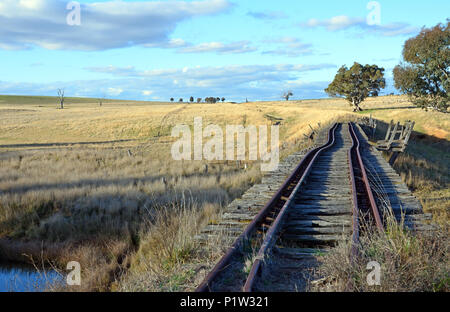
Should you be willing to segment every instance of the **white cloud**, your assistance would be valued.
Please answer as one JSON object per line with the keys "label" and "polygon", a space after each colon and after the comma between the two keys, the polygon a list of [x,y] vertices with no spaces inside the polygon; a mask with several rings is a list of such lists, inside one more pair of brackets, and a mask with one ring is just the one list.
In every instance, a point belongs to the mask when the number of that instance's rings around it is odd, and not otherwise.
{"label": "white cloud", "polygon": [[389,24],[382,26],[376,26],[372,29],[380,32],[384,36],[389,37],[403,35],[411,35],[419,32],[420,28],[408,25],[409,24],[401,23],[391,23],[393,24]]}
{"label": "white cloud", "polygon": [[[131,89],[134,89],[141,85],[146,86],[151,85],[154,96],[171,97],[185,97],[193,95],[201,97],[210,96],[225,96],[231,99],[240,96],[256,96],[260,99],[277,96],[281,89],[296,81],[305,73],[324,69],[337,68],[332,64],[318,64],[314,65],[296,64],[275,64],[273,65],[239,65],[210,67],[195,67],[175,69],[162,69],[138,70],[132,67],[103,67],[87,68],[91,71],[111,74],[115,77],[114,81],[125,79],[122,81],[133,81]],[[308,92],[310,97],[314,94]],[[142,90],[138,91],[142,95]]]}
{"label": "white cloud", "polygon": [[[44,0],[19,0],[19,5],[24,8],[29,9],[38,9],[42,7],[44,3]],[[5,0],[7,1],[9,0]]]}
{"label": "white cloud", "polygon": [[149,90],[143,90],[142,93],[142,95],[147,96],[148,96],[154,93],[153,91]]}
{"label": "white cloud", "polygon": [[263,65],[236,65],[212,67],[213,66],[175,69],[165,69],[137,70],[133,67],[116,67],[112,66],[102,67],[90,67],[86,69],[93,72],[106,73],[121,77],[150,77],[162,80],[166,79],[177,83],[186,82],[191,80],[195,80],[199,83],[211,82],[215,81],[219,86],[221,81],[230,79],[230,82],[240,83],[253,81],[270,80],[289,80],[290,75],[295,75],[302,72],[306,72],[337,67],[333,64],[329,64],[325,63],[323,64],[308,65],[302,64],[285,64]]}
{"label": "white cloud", "polygon": [[[231,101],[245,101],[246,96],[249,100],[280,100],[280,95],[283,90],[292,89],[296,98],[304,99],[326,97],[323,89],[327,87],[329,82],[323,81],[310,81],[301,84],[294,82],[298,79],[292,75],[284,76],[281,73],[277,79],[269,80],[234,81],[233,77],[224,77],[220,80],[195,82],[195,80],[189,81],[181,81],[176,85],[166,79],[150,78],[129,78],[109,80],[93,80],[66,82],[62,84],[57,82],[51,83],[11,83],[0,81],[0,94],[23,95],[41,95],[56,96],[58,87],[65,87],[66,96],[101,97],[105,95],[109,98],[136,100],[149,100],[148,96],[141,93],[148,85],[152,85],[153,91],[151,98],[166,101],[173,97],[187,99],[191,96],[204,98],[210,96],[223,97]],[[120,94],[108,92],[112,90],[123,90]]]}
{"label": "white cloud", "polygon": [[276,48],[271,50],[263,51],[262,54],[276,55],[280,55],[292,57],[296,57],[302,55],[307,55],[312,53],[312,45],[301,42],[301,40],[297,38],[291,37],[282,37],[274,39],[265,41],[266,43],[275,44],[279,44]]}
{"label": "white cloud", "polygon": [[355,25],[360,25],[361,23],[365,23],[365,19],[361,18],[351,18],[347,16],[337,16],[330,18],[331,19],[321,21],[316,19],[310,19],[306,24],[306,26],[311,27],[315,27],[322,26],[327,28],[328,30],[333,31],[344,29],[348,28]]}
{"label": "white cloud", "polygon": [[257,50],[256,48],[251,46],[249,41],[241,41],[228,43],[216,42],[208,42],[196,44],[191,43],[186,41],[182,39],[168,39],[167,41],[161,42],[143,45],[143,46],[152,48],[175,49],[177,53],[208,53],[231,54],[235,54],[252,52]]}
{"label": "white cloud", "polygon": [[151,91],[151,97],[168,100],[172,97],[186,99],[191,96],[204,98],[209,96],[224,97],[232,101],[245,101],[246,96],[249,100],[278,100],[281,92],[286,89],[293,89],[296,98],[314,98],[326,96],[324,92],[315,92],[314,90],[322,90],[327,86],[327,82],[310,82],[302,84],[297,83],[300,79],[309,80],[306,76],[309,72],[324,69],[335,69],[336,65],[328,64],[305,65],[301,64],[275,64],[271,65],[241,65],[210,67],[191,67],[183,73],[183,68],[177,69],[164,69],[138,70],[132,67],[117,67],[113,66],[90,68],[91,71],[107,73],[113,76],[108,79],[62,82],[40,83],[16,83],[0,81],[0,94],[56,95],[57,88],[65,88],[67,96],[78,95],[88,97],[101,97],[105,95],[113,98],[126,99],[147,100]]}
{"label": "white cloud", "polygon": [[222,54],[233,53],[243,53],[252,52],[256,50],[256,48],[250,46],[250,41],[240,41],[238,42],[234,42],[226,44],[225,43],[217,42],[202,43],[197,45],[189,46],[178,50],[178,52],[183,53],[194,53],[211,52],[224,53]]}
{"label": "white cloud", "polygon": [[316,28],[321,27],[325,28],[330,31],[336,31],[348,29],[353,28],[358,28],[366,32],[377,34],[388,37],[402,35],[409,35],[417,33],[420,29],[405,23],[393,23],[377,25],[368,25],[366,19],[366,18],[357,17],[355,18],[343,15],[339,16],[336,16],[329,19],[322,20],[314,19],[314,18],[309,20],[305,23],[302,23],[301,26],[309,28]]}
{"label": "white cloud", "polygon": [[123,89],[119,88],[114,88],[110,87],[107,89],[107,93],[112,96],[117,96],[123,93]]}
{"label": "white cloud", "polygon": [[281,19],[287,17],[287,16],[284,12],[276,11],[260,12],[254,11],[251,11],[247,12],[247,15],[253,17],[257,19],[269,20],[276,19]]}
{"label": "white cloud", "polygon": [[136,2],[114,1],[81,4],[81,26],[69,26],[66,22],[66,17],[69,12],[66,8],[67,1],[61,0],[2,0],[0,8],[0,48],[7,49],[26,49],[34,46],[38,46],[49,49],[86,50],[100,50],[124,47],[136,45],[149,45],[167,44],[173,47],[180,47],[186,44],[180,39],[169,40],[168,36],[176,27],[179,22],[197,16],[216,14],[222,12],[232,5],[226,0],[182,1],[148,1]]}
{"label": "white cloud", "polygon": [[184,47],[190,45],[190,44],[185,41],[185,40],[177,38],[173,39],[170,39],[166,41],[162,42],[152,43],[142,45],[145,47],[154,48],[152,47],[159,48],[177,48]]}

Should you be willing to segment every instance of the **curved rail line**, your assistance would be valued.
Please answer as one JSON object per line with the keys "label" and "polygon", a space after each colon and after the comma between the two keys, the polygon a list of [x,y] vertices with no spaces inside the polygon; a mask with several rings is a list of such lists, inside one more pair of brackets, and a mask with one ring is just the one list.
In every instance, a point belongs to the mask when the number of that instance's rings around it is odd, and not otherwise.
{"label": "curved rail line", "polygon": [[[200,285],[196,291],[201,292],[210,291],[211,286],[219,275],[227,266],[232,258],[252,235],[260,235],[257,239],[261,241],[258,253],[243,288],[245,292],[253,291],[257,279],[261,277],[261,273],[267,256],[272,251],[287,213],[292,205],[297,194],[306,180],[312,169],[313,165],[321,154],[331,148],[336,142],[335,134],[338,124],[334,124],[329,130],[327,143],[310,151],[300,163],[277,192],[247,227]],[[359,150],[359,142],[351,123],[349,123],[349,131],[353,146],[348,150],[348,164],[350,168],[350,182],[352,193],[353,235],[352,233],[353,246],[352,255],[356,254],[359,237],[359,222],[360,210],[365,214],[371,212],[378,228],[382,229],[383,227],[367,176]],[[257,230],[263,228],[262,234]]]}
{"label": "curved rail line", "polygon": [[349,131],[353,143],[352,147],[348,152],[349,166],[351,174],[352,195],[353,205],[353,226],[351,258],[353,259],[357,253],[357,247],[359,243],[360,224],[359,223],[361,213],[365,215],[371,214],[375,223],[377,228],[382,231],[384,228],[380,214],[371,188],[360,152],[360,143],[357,137],[352,123],[349,123]]}
{"label": "curved rail line", "polygon": [[275,242],[277,234],[280,230],[280,226],[286,215],[286,213],[298,190],[310,172],[313,164],[317,158],[321,153],[329,148],[334,145],[335,141],[335,131],[337,127],[335,125],[330,133],[328,142],[320,148],[317,151],[311,159],[308,164],[307,170],[303,174],[300,180],[295,187],[293,191],[284,205],[273,224],[266,235],[256,258],[253,264],[243,289],[246,293],[252,291],[253,286],[257,277],[261,271],[264,263],[265,257],[269,252]]}
{"label": "curved rail line", "polygon": [[[292,186],[298,183],[310,166],[312,160],[317,154],[319,150],[334,143],[334,133],[338,125],[339,124],[334,124],[330,129],[328,133],[328,140],[326,144],[320,147],[314,149],[307,153],[299,164],[275,194],[246,228],[243,233],[239,236],[225,254],[206,277],[196,290],[198,292],[209,292],[211,284],[214,280],[225,268],[233,256],[238,252],[240,248],[256,231],[264,222],[268,223],[272,223],[286,201],[288,196],[292,193],[293,188]],[[274,216],[268,216],[273,212]]]}

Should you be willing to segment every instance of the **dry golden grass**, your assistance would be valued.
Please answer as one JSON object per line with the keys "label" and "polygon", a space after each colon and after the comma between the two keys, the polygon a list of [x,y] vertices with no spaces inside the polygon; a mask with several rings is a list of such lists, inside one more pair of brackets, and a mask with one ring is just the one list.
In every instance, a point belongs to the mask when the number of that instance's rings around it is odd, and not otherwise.
{"label": "dry golden grass", "polygon": [[[170,137],[171,127],[183,123],[192,125],[194,117],[202,116],[204,126],[213,123],[222,126],[228,124],[263,125],[272,123],[264,116],[275,116],[283,119],[280,130],[281,155],[285,156],[308,145],[304,135],[310,135],[310,125],[315,129],[337,119],[359,117],[344,100],[335,99],[280,102],[200,104],[183,104],[104,101],[101,108],[96,101],[72,99],[63,111],[56,108],[56,102],[15,100],[2,99],[0,104],[0,238],[11,238],[15,241],[7,251],[9,258],[19,258],[22,250],[37,258],[40,254],[40,241],[44,241],[51,252],[48,257],[62,266],[65,260],[81,259],[85,283],[82,290],[181,290],[192,288],[194,263],[207,259],[212,263],[222,251],[220,244],[211,244],[209,254],[197,254],[195,244],[191,239],[204,224],[218,217],[220,210],[261,178],[258,162],[247,162],[247,169],[235,162],[173,161],[170,153],[170,146],[174,139]],[[417,121],[417,131],[426,135],[436,134],[447,139],[450,122],[448,115],[407,108],[411,105],[402,97],[380,97],[367,101],[363,106],[375,117],[384,120],[409,118]],[[433,188],[433,196],[439,199],[428,206],[432,210],[448,211],[442,204],[448,204],[448,183],[442,170],[448,169],[448,158],[426,179],[422,178],[423,172],[407,170],[417,165],[418,156],[412,153],[398,158],[400,172],[406,172],[405,179]],[[123,263],[131,265],[124,278],[119,278]],[[436,168],[430,160],[424,167]],[[29,240],[27,249],[22,244]],[[437,145],[437,153],[443,148]],[[416,188],[419,196],[422,189]]]}
{"label": "dry golden grass", "polygon": [[[330,292],[341,291],[368,292],[449,292],[450,283],[448,258],[449,246],[449,231],[448,227],[441,228],[435,231],[426,232],[419,235],[415,235],[391,218],[388,218],[386,231],[382,233],[372,228],[369,235],[361,235],[360,240],[359,253],[351,263],[349,256],[352,245],[351,240],[345,241],[328,253],[320,257],[321,264],[316,273],[318,278],[324,282],[312,286],[311,291]],[[380,265],[380,285],[369,285],[367,278],[370,271],[367,267],[368,263],[376,260]]]}
{"label": "dry golden grass", "polygon": [[53,105],[23,106],[19,109],[14,105],[0,104],[1,145],[16,144],[95,142],[104,141],[148,139],[155,137],[159,131],[161,135],[170,135],[170,130],[174,125],[183,123],[192,125],[194,116],[202,116],[204,125],[211,123],[219,125],[232,124],[241,124],[245,115],[247,125],[263,125],[269,123],[264,115],[269,113],[283,118],[288,141],[292,140],[304,133],[310,132],[308,124],[316,127],[317,122],[329,120],[341,115],[342,113],[351,111],[346,103],[342,102],[337,105],[333,101],[313,101],[267,102],[236,104],[225,103],[217,104],[153,104],[105,103],[101,108],[94,103],[69,104],[65,110],[57,110]]}
{"label": "dry golden grass", "polygon": [[211,204],[201,207],[194,205],[194,207],[181,204],[173,207],[160,209],[155,219],[142,234],[141,243],[132,259],[130,268],[114,286],[115,291],[192,291],[199,282],[197,273],[212,267],[225,250],[224,246],[228,246],[230,242],[225,236],[201,246],[199,241],[192,239],[197,234],[199,228],[212,220],[220,220],[220,212]]}

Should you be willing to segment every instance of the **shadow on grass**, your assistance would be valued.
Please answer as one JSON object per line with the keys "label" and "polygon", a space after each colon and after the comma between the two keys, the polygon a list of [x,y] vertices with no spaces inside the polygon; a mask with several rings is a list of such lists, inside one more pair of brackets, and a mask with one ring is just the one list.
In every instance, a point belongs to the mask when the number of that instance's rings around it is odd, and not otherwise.
{"label": "shadow on grass", "polygon": [[[143,225],[147,224],[160,210],[181,208],[192,209],[210,205],[225,205],[228,201],[228,195],[219,188],[209,187],[211,188],[192,188],[184,191],[170,190],[150,196],[144,193],[134,192],[124,199],[124,195],[104,194],[86,194],[82,196],[76,194],[68,195],[63,198],[36,202],[21,211],[16,211],[16,213],[0,223],[0,236],[16,239],[37,239],[52,242],[95,240],[102,238],[109,239],[122,239],[127,236],[131,237],[140,231]],[[73,205],[78,201],[80,205]],[[111,207],[114,202],[116,207]]]}
{"label": "shadow on grass", "polygon": [[54,143],[40,143],[20,144],[16,144],[0,145],[0,148],[9,148],[30,147],[50,147],[65,146],[80,145],[103,144],[120,143],[133,141],[135,140],[129,139],[125,140],[116,140],[108,141],[86,142],[76,142]]}
{"label": "shadow on grass", "polygon": [[[33,191],[64,190],[69,190],[75,188],[79,188],[88,187],[92,188],[114,186],[119,186],[123,187],[130,186],[136,187],[140,183],[144,184],[153,183],[161,180],[169,175],[165,174],[163,175],[159,175],[148,177],[138,178],[134,178],[102,179],[84,179],[76,181],[70,182],[53,183],[37,184],[21,186],[17,186],[6,188],[2,191],[12,194],[16,193],[18,194]],[[204,174],[196,172],[191,173],[183,175],[183,178],[187,178],[198,177],[204,176]]]}
{"label": "shadow on grass", "polygon": [[396,110],[405,109],[409,109],[418,108],[415,106],[401,106],[397,107],[390,107],[374,108],[364,109],[363,107],[363,111],[356,112],[359,114],[366,114],[374,111],[389,110]]}

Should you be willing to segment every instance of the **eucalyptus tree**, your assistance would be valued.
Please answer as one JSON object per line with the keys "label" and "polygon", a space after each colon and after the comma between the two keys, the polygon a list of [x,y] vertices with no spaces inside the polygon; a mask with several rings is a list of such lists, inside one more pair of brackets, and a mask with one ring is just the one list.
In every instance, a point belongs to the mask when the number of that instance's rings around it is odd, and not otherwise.
{"label": "eucalyptus tree", "polygon": [[417,106],[426,110],[430,107],[438,111],[446,112],[449,105],[449,99],[448,92],[450,88],[450,23],[448,19],[447,25],[439,24],[429,29],[424,28],[417,36],[406,41],[402,52],[403,58],[403,62],[394,68],[393,72],[394,76],[395,87],[403,93],[408,95],[411,102]]}
{"label": "eucalyptus tree", "polygon": [[356,62],[349,68],[342,66],[338,71],[333,81],[325,90],[327,94],[333,97],[343,97],[354,107],[354,111],[362,111],[360,105],[368,96],[378,96],[380,90],[385,88],[384,68],[373,65],[366,65],[364,66]]}

